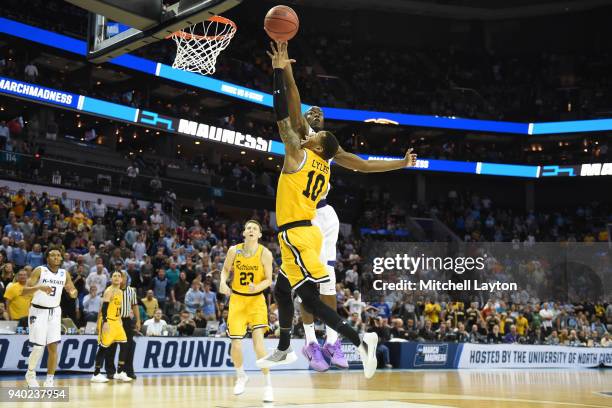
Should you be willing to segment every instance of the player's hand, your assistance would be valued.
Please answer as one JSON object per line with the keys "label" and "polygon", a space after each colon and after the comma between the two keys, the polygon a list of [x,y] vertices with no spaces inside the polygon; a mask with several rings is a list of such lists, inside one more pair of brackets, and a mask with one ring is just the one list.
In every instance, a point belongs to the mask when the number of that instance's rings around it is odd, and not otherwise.
{"label": "player's hand", "polygon": [[78,290],[75,288],[74,288],[68,292],[69,296],[72,298],[76,298],[78,294]]}
{"label": "player's hand", "polygon": [[104,334],[108,334],[110,330],[108,322],[104,322],[102,326],[102,331]]}
{"label": "player's hand", "polygon": [[38,289],[46,293],[46,294],[50,294],[52,291],[53,290],[52,287],[44,285],[40,285]]}
{"label": "player's hand", "polygon": [[141,322],[139,321],[138,320],[135,324],[135,329],[136,331],[140,331],[141,329]]}
{"label": "player's hand", "polygon": [[293,59],[289,59],[287,49],[288,43],[285,41],[281,42],[271,42],[271,51],[266,51],[267,55],[271,58],[273,68],[277,68],[284,69],[288,65],[297,62]]}
{"label": "player's hand", "polygon": [[227,283],[222,281],[220,284],[219,291],[223,294],[227,296],[229,296],[231,292],[229,287],[228,287]]}
{"label": "player's hand", "polygon": [[249,285],[249,292],[251,293],[255,292],[255,285],[251,282]]}
{"label": "player's hand", "polygon": [[408,149],[405,155],[404,162],[405,160],[406,167],[412,167],[416,166],[417,160],[417,155],[416,153],[412,153],[413,149],[411,148],[409,149]]}

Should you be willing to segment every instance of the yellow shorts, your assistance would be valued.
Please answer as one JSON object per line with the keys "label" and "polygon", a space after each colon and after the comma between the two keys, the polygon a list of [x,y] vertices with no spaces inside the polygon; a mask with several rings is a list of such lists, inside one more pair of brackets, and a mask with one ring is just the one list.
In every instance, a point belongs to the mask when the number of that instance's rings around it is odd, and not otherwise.
{"label": "yellow shorts", "polygon": [[104,333],[101,328],[101,318],[98,321],[98,343],[103,347],[108,347],[114,343],[120,343],[127,342],[127,339],[125,331],[122,325],[122,320],[114,320],[108,319],[107,322],[109,326],[108,332]]}
{"label": "yellow shorts", "polygon": [[265,299],[263,294],[252,296],[245,296],[234,293],[230,296],[229,307],[229,311],[227,325],[228,336],[233,339],[241,339],[245,337],[248,329],[252,331],[259,328],[263,328],[266,332],[268,328],[268,311]]}
{"label": "yellow shorts", "polygon": [[320,254],[322,246],[322,235],[318,226],[302,226],[289,229],[278,234],[281,250],[282,263],[280,272],[289,280],[292,288],[296,288],[308,280],[317,283],[324,282],[329,280],[328,272],[325,266],[320,260]]}

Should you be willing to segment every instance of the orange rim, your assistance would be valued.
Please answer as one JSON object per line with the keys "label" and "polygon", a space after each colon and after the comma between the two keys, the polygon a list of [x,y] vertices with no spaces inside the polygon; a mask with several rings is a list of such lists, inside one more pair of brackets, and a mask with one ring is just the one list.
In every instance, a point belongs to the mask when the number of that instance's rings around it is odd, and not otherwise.
{"label": "orange rim", "polygon": [[209,41],[211,40],[216,41],[225,39],[226,37],[233,36],[237,28],[236,24],[231,20],[227,18],[220,16],[213,16],[206,20],[207,21],[215,22],[224,24],[229,25],[233,28],[229,33],[221,35],[213,36],[202,36],[188,33],[182,30],[177,31],[171,34],[166,37],[167,39],[175,37],[180,37],[187,40],[191,39],[195,39],[201,41]]}

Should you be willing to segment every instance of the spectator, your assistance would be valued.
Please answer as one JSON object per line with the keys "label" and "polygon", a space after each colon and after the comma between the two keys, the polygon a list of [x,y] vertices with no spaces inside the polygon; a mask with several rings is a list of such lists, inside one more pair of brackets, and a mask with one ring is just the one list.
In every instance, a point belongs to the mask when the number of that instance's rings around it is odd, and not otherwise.
{"label": "spectator", "polygon": [[36,66],[33,62],[31,62],[26,65],[24,70],[25,78],[26,81],[36,83],[39,74],[38,70]]}
{"label": "spectator", "polygon": [[11,320],[7,311],[4,303],[2,302],[0,302],[0,320],[2,321],[6,321]]}
{"label": "spectator", "polygon": [[27,204],[27,199],[25,196],[25,190],[20,189],[16,195],[12,197],[11,202],[12,200],[12,210],[17,218],[21,218],[24,214]]}
{"label": "spectator", "polygon": [[204,286],[204,303],[203,312],[206,319],[210,321],[216,320],[217,316],[217,307],[216,300],[217,296],[216,293],[211,291],[211,284],[207,282]]}
{"label": "spectator", "polygon": [[103,202],[101,198],[98,198],[96,202],[93,206],[93,216],[100,219],[104,219],[106,215],[107,211],[107,207],[105,203]]}
{"label": "spectator", "polygon": [[165,274],[165,270],[160,268],[158,271],[157,276],[153,278],[152,283],[153,293],[158,302],[159,306],[162,310],[165,310],[167,302],[168,302],[171,290],[171,285]]}
{"label": "spectator", "polygon": [[345,273],[345,277],[344,282],[347,288],[351,290],[352,292],[356,290],[358,287],[358,281],[359,277],[358,272],[358,267],[357,265],[353,265],[351,269],[348,269]]}
{"label": "spectator", "polygon": [[379,340],[376,352],[378,357],[378,361],[382,363],[385,368],[393,368],[390,362],[390,354],[389,349],[384,343],[390,340],[390,329],[386,322],[386,319],[381,317],[375,317],[371,319],[370,327],[367,332],[375,332],[378,336]]}
{"label": "spectator", "polygon": [[[6,308],[10,320],[16,320],[27,319],[29,312],[30,305],[32,300],[33,294],[25,295],[22,294],[23,290],[25,287],[27,279],[27,272],[23,269],[18,272],[16,281],[11,283],[7,286],[3,297],[6,299]],[[24,326],[28,323],[23,322],[19,324]]]}
{"label": "spectator", "polygon": [[96,247],[95,245],[91,245],[90,244],[88,253],[84,255],[83,259],[86,266],[88,270],[91,270],[96,264],[96,260],[101,257],[96,253]]}
{"label": "spectator", "polygon": [[93,225],[92,230],[92,237],[95,249],[95,245],[98,245],[104,242],[105,242],[106,238],[107,232],[106,226],[102,223],[102,218],[98,217],[96,220],[96,224]]}
{"label": "spectator", "polygon": [[551,334],[552,330],[553,320],[554,316],[553,312],[549,309],[549,304],[545,302],[542,309],[539,311],[539,315],[541,319],[542,323],[542,326],[545,330],[547,336]]}
{"label": "spectator", "polygon": [[176,262],[172,261],[171,263],[170,261],[170,266],[166,271],[166,276],[169,281],[171,287],[172,286],[173,287],[179,280],[180,271],[177,266]]}
{"label": "spectator", "polygon": [[[193,281],[190,288],[184,297],[186,310],[190,313],[195,313],[195,311],[203,307],[205,302],[205,293],[200,290],[201,284],[199,281]],[[205,318],[207,318],[206,313],[203,313]],[[181,276],[186,275],[182,271]],[[206,320],[212,320],[211,318]]]}
{"label": "spectator", "polygon": [[[172,289],[174,293],[174,298],[177,302],[186,304],[186,294],[191,290],[189,282],[185,273],[181,271],[179,275],[179,280],[176,285]],[[188,310],[195,315],[195,310]],[[191,286],[193,287],[193,283],[201,283],[198,281],[194,281]],[[202,301],[200,307],[204,304]]]}
{"label": "spectator", "polygon": [[132,191],[132,188],[134,183],[140,172],[140,170],[137,165],[134,161],[127,169],[126,171],[129,182],[129,190]]}
{"label": "spectator", "polygon": [[162,320],[162,310],[157,308],[154,312],[153,317],[145,321],[143,325],[145,329],[146,336],[168,336],[168,326],[165,320]]}
{"label": "spectator", "polygon": [[0,121],[0,150],[4,150],[8,143],[10,139],[10,134],[8,126],[7,126],[5,121]]}
{"label": "spectator", "polygon": [[86,290],[90,290],[91,286],[96,286],[98,295],[102,294],[106,288],[106,287],[109,282],[109,276],[108,272],[102,263],[102,259],[98,258],[96,266],[90,271],[87,277],[85,282],[85,286]]}
{"label": "spectator", "polygon": [[434,303],[429,297],[426,301],[424,312],[425,318],[431,321],[433,330],[436,330],[439,325],[441,308],[440,304],[436,302]]}
{"label": "spectator", "polygon": [[147,318],[152,319],[156,310],[159,309],[159,304],[158,300],[154,297],[154,293],[153,290],[148,290],[145,298],[141,299],[142,304],[144,305]]}
{"label": "spectator", "polygon": [[158,208],[154,208],[153,213],[150,217],[150,219],[149,220],[154,231],[158,231],[163,221],[163,219]]}
{"label": "spectator", "polygon": [[488,333],[487,339],[487,343],[494,344],[499,344],[505,341],[505,338],[500,334],[500,330],[499,325],[495,324],[492,329],[493,330]]}
{"label": "spectator", "polygon": [[510,328],[510,332],[505,335],[503,339],[504,343],[516,343],[519,341],[519,337],[517,331],[517,329],[515,325],[511,325]]}
{"label": "spectator", "polygon": [[28,253],[25,248],[26,242],[23,240],[19,240],[17,246],[17,247],[12,249],[10,261],[14,263],[17,270],[21,270],[27,263],[27,255]]}
{"label": "spectator", "polygon": [[183,310],[180,314],[180,321],[177,326],[177,330],[180,336],[189,336],[193,335],[196,325],[190,314],[187,310]]}
{"label": "spectator", "polygon": [[97,285],[91,285],[89,291],[89,293],[83,297],[82,302],[82,307],[85,321],[90,322],[96,322],[98,317],[98,313],[100,310],[102,302],[101,301],[101,296],[98,296],[97,289]]}

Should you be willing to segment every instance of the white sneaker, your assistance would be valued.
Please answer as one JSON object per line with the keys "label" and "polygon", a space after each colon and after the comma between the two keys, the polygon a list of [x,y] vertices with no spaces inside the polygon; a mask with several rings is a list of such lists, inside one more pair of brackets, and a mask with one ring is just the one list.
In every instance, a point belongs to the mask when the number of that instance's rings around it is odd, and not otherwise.
{"label": "white sneaker", "polygon": [[124,382],[128,382],[132,381],[132,378],[128,377],[126,372],[121,372],[119,373],[115,373],[113,377],[116,380],[120,380]]}
{"label": "white sneaker", "polygon": [[233,390],[234,395],[239,395],[243,393],[244,393],[246,384],[247,384],[249,380],[249,376],[243,375],[245,376],[239,376],[236,378],[236,382],[234,388],[234,392]]}
{"label": "white sneaker", "polygon": [[274,401],[273,389],[272,386],[265,386],[264,389],[263,398],[263,402],[267,403],[271,402],[275,402]]}
{"label": "white sneaker", "polygon": [[37,372],[28,370],[26,373],[25,378],[28,387],[31,388],[37,388],[39,387],[39,383],[36,379],[36,373]]}
{"label": "white sneaker", "polygon": [[43,384],[43,387],[47,388],[51,388],[55,387],[54,383],[54,379],[46,379]]}
{"label": "white sneaker", "polygon": [[104,374],[100,373],[97,375],[93,375],[90,381],[96,383],[105,383],[109,381],[109,379]]}
{"label": "white sneaker", "polygon": [[371,378],[375,373],[377,367],[377,363],[376,352],[378,341],[378,337],[376,333],[365,333],[362,339],[362,343],[359,347],[359,351],[361,359],[363,364],[364,374],[367,379]]}

